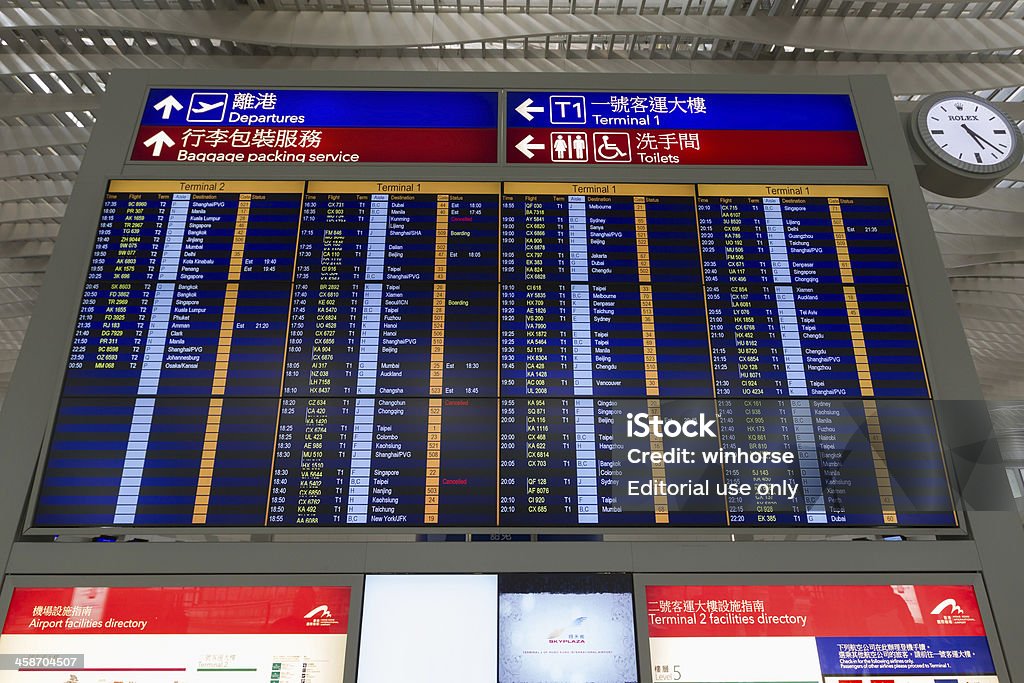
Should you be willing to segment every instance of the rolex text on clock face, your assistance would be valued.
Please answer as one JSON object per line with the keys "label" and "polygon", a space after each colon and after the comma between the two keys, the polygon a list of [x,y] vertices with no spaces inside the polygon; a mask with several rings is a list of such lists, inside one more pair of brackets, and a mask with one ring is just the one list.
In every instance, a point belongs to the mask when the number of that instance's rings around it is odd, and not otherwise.
{"label": "rolex text on clock face", "polygon": [[952,98],[936,102],[929,110],[927,116],[927,132],[938,148],[945,154],[960,161],[984,166],[995,165],[1005,161],[1013,151],[1014,142],[1013,131],[1009,130],[1010,123],[996,111],[983,103],[967,99]]}

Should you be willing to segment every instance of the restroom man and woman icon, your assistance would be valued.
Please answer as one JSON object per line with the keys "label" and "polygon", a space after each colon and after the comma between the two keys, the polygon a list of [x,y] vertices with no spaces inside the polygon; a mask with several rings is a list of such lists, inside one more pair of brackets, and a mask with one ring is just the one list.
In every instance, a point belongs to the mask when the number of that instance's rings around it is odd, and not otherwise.
{"label": "restroom man and woman icon", "polygon": [[[551,157],[553,162],[576,163],[589,161],[589,147],[586,134],[581,132],[551,133]],[[594,133],[593,138],[595,162],[628,162],[631,158],[628,134],[614,133]]]}

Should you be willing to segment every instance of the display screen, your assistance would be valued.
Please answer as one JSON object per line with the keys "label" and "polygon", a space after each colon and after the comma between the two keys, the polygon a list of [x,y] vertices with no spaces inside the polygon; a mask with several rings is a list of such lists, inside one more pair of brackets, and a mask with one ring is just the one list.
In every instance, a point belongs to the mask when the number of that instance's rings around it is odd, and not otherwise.
{"label": "display screen", "polygon": [[357,680],[361,683],[392,683],[396,681],[416,681],[422,683],[476,683],[493,679],[497,654],[497,577],[493,575],[416,575],[378,576],[366,576]]}
{"label": "display screen", "polygon": [[484,527],[658,526],[954,526],[956,522],[887,188],[876,186],[686,185],[376,182],[113,181],[104,200],[36,507],[35,526],[413,526]]}
{"label": "display screen", "polygon": [[632,578],[624,574],[503,574],[498,577],[499,595],[499,660],[498,683],[561,683],[565,681],[596,683],[637,683],[637,673]]}
{"label": "display screen", "polygon": [[180,587],[140,588],[118,587],[15,588],[0,640],[0,683],[44,682],[49,683],[107,683],[111,681],[132,681],[136,683],[170,683],[212,679],[225,683],[248,683],[255,680],[288,683],[339,683],[343,680],[351,589],[347,587],[267,586],[261,587]]}
{"label": "display screen", "polygon": [[494,681],[501,683],[637,683],[637,673],[632,578],[625,574],[503,574],[497,575],[371,575],[366,577],[357,679],[362,683],[388,683],[401,680],[443,683]]}
{"label": "display screen", "polygon": [[860,586],[651,586],[646,588],[647,612],[653,681],[736,683],[762,682],[839,683],[895,682],[904,683],[949,683],[966,680],[975,683],[997,683],[996,672],[975,593],[971,586],[907,585]]}

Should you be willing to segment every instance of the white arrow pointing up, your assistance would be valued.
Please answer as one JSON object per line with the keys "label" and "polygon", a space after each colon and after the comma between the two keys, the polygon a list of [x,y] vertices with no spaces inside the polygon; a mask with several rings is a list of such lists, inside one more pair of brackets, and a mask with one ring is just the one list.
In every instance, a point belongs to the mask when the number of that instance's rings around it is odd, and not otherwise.
{"label": "white arrow pointing up", "polygon": [[528,158],[532,158],[536,155],[530,150],[538,149],[544,149],[545,145],[542,143],[535,143],[531,144],[534,139],[533,136],[529,134],[514,147]]}
{"label": "white arrow pointing up", "polygon": [[162,120],[168,120],[173,110],[174,111],[182,110],[183,106],[173,95],[170,95],[154,105],[154,109],[158,111],[162,111]]}
{"label": "white arrow pointing up", "polygon": [[515,108],[515,111],[525,118],[528,121],[532,121],[534,117],[532,113],[539,113],[545,111],[544,107],[532,107],[533,102],[532,98],[528,98]]}
{"label": "white arrow pointing up", "polygon": [[143,143],[145,147],[152,147],[152,152],[154,157],[159,156],[162,151],[164,146],[171,147],[175,146],[174,140],[163,131],[161,131],[148,139]]}

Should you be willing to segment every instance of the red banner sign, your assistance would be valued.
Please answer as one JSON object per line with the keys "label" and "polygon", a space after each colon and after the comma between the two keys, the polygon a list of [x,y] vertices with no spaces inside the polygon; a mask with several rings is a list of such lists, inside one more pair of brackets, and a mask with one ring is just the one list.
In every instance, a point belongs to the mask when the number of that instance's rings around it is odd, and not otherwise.
{"label": "red banner sign", "polygon": [[858,133],[853,131],[691,130],[648,130],[634,129],[595,131],[583,129],[569,130],[562,128],[509,128],[506,152],[510,163],[576,164],[589,165],[620,164],[643,165],[757,165],[780,166],[864,166],[866,161]]}
{"label": "red banner sign", "polygon": [[199,163],[496,163],[497,129],[413,128],[288,128],[141,126],[132,151],[131,160]]}
{"label": "red banner sign", "polygon": [[146,587],[17,588],[14,592],[3,630],[6,634],[347,634],[351,588],[310,586],[236,587]]}
{"label": "red banner sign", "polygon": [[646,593],[650,637],[719,636],[801,636],[833,637],[864,636],[983,636],[985,632],[974,590],[971,586],[886,585],[882,586],[648,586]]}

